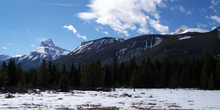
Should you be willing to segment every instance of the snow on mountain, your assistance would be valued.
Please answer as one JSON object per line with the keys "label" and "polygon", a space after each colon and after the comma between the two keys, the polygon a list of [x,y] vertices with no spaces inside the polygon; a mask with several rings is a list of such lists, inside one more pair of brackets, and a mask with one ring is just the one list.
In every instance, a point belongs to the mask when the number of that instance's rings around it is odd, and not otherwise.
{"label": "snow on mountain", "polygon": [[0,62],[8,60],[11,58],[9,55],[0,54]]}
{"label": "snow on mountain", "polygon": [[106,38],[102,38],[97,40],[82,42],[80,46],[71,53],[71,55],[73,54],[77,54],[87,52],[94,50],[96,50],[96,52],[97,52],[105,48],[106,47],[112,46],[123,42],[127,39],[121,38],[116,38],[104,37]]}
{"label": "snow on mountain", "polygon": [[137,41],[139,42],[135,41],[131,42],[129,45],[124,48],[122,48],[118,51],[116,53],[117,58],[119,62],[129,61],[131,59],[135,57],[136,57],[140,56],[143,52],[149,49],[151,49],[156,46],[160,44],[163,40],[163,38],[159,37],[148,37],[150,38],[146,38],[145,40]]}
{"label": "snow on mountain", "polygon": [[190,28],[184,25],[182,26],[181,27],[176,29],[175,32],[171,33],[172,34],[184,34],[190,32],[195,32],[204,33],[209,31],[207,30],[206,30],[198,28]]}
{"label": "snow on mountain", "polygon": [[180,38],[177,40],[182,40],[189,39],[192,37],[190,36],[185,36]]}
{"label": "snow on mountain", "polygon": [[27,69],[31,68],[35,68],[39,66],[40,66],[42,60],[45,59],[47,61],[52,60],[52,61],[70,53],[71,52],[65,49],[63,49],[55,45],[51,39],[47,39],[44,41],[42,41],[40,46],[31,52],[27,54],[20,57],[16,57],[15,60],[16,63],[21,63],[22,67]]}

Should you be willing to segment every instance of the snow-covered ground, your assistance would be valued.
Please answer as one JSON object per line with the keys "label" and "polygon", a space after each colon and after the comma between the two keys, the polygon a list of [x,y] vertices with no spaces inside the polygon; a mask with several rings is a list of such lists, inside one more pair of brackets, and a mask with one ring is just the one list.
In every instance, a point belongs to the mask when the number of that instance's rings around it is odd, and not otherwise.
{"label": "snow-covered ground", "polygon": [[135,91],[132,89],[117,89],[111,92],[93,91],[81,91],[75,90],[66,93],[62,92],[45,91],[38,94],[34,93],[17,94],[11,94],[16,97],[10,98],[5,98],[6,94],[0,92],[0,109],[62,109],[67,108],[71,109],[96,108],[102,108],[109,107],[121,109],[150,109],[148,108],[156,109],[205,109],[220,110],[220,91],[218,90],[211,91],[207,90],[183,89],[136,89]]}

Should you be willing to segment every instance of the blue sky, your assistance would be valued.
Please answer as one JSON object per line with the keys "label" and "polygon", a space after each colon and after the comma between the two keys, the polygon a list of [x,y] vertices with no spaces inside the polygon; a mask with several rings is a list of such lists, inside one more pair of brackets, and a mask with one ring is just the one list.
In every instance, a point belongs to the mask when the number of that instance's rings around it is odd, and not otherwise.
{"label": "blue sky", "polygon": [[55,44],[61,47],[72,51],[78,47],[83,41],[87,41],[105,37],[118,37],[129,38],[145,34],[156,34],[173,32],[177,28],[185,25],[191,28],[199,28],[207,30],[211,30],[216,27],[220,27],[220,0],[108,0],[110,1],[104,0],[0,0],[0,54],[4,54],[13,56],[26,54],[35,49],[40,45],[41,41],[47,38],[51,38]]}

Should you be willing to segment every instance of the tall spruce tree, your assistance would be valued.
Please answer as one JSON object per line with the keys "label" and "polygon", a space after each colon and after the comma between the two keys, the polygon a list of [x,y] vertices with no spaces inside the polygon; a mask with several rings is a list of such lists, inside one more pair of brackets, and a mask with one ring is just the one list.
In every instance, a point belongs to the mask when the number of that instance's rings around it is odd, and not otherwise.
{"label": "tall spruce tree", "polygon": [[94,62],[92,62],[88,65],[85,68],[82,72],[82,75],[81,82],[84,87],[92,87],[90,88],[95,89],[97,87],[102,87],[104,85],[104,81],[105,73],[102,69],[100,65],[96,62],[92,61]]}
{"label": "tall spruce tree", "polygon": [[5,62],[4,61],[0,69],[0,87],[4,87],[9,81],[9,78],[7,72],[7,66]]}
{"label": "tall spruce tree", "polygon": [[215,77],[215,85],[216,89],[220,89],[220,58],[219,58],[216,64]]}
{"label": "tall spruce tree", "polygon": [[200,78],[200,83],[202,88],[204,89],[208,89],[208,85],[209,77],[211,73],[214,73],[215,63],[214,59],[211,55],[207,53],[206,57],[205,55],[203,66],[202,71]]}
{"label": "tall spruce tree", "polygon": [[48,85],[49,78],[48,73],[46,62],[47,61],[43,60],[42,61],[39,72],[39,82],[40,86],[45,87],[49,86]]}
{"label": "tall spruce tree", "polygon": [[15,60],[11,58],[8,64],[7,69],[7,73],[9,77],[9,81],[8,84],[9,86],[13,86],[17,85],[19,80],[18,77],[17,73],[16,72],[16,66],[14,61]]}

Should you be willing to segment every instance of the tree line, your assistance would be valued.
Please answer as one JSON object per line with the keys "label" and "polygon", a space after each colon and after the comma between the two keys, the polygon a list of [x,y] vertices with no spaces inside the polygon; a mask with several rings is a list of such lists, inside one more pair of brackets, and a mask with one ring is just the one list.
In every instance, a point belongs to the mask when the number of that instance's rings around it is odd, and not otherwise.
{"label": "tree line", "polygon": [[135,58],[128,63],[124,63],[118,64],[117,60],[114,60],[114,64],[102,66],[99,60],[83,65],[76,67],[73,63],[68,71],[65,65],[60,68],[59,66],[52,63],[52,61],[47,62],[43,60],[39,69],[30,69],[27,71],[23,71],[19,63],[17,66],[12,58],[7,65],[4,61],[1,67],[0,72],[0,87],[11,86],[15,86],[18,88],[26,87],[31,88],[52,88],[59,89],[62,91],[67,91],[70,89],[94,89],[98,87],[105,87],[109,88],[122,87],[147,88],[187,88],[214,89],[220,89],[220,59],[215,58],[209,54],[208,54],[202,58],[197,58],[184,62],[171,62],[166,58],[163,62],[157,61],[152,62],[150,58],[140,64],[137,64]]}

